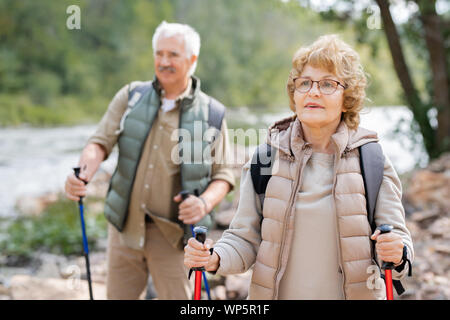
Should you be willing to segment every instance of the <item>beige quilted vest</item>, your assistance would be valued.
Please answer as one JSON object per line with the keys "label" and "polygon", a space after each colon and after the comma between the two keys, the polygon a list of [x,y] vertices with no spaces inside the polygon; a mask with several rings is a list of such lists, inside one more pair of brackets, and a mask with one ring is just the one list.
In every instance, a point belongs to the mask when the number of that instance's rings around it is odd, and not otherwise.
{"label": "beige quilted vest", "polygon": [[[249,299],[277,299],[279,285],[287,264],[293,236],[295,211],[294,203],[299,189],[303,170],[312,152],[310,144],[303,140],[300,122],[295,116],[275,123],[269,130],[268,142],[278,150],[271,177],[267,186],[263,209],[263,219],[261,227],[262,240],[254,266],[252,279],[249,291]],[[385,287],[369,289],[367,282],[369,277],[375,274],[374,268],[375,264],[372,253],[373,248],[370,241],[371,229],[367,219],[365,192],[359,162],[359,153],[357,147],[371,141],[377,141],[376,133],[360,128],[356,131],[349,129],[342,121],[333,137],[336,149],[334,168],[334,186],[333,190],[337,219],[337,238],[339,250],[339,264],[344,276],[343,292],[345,299],[383,299],[385,294]]]}

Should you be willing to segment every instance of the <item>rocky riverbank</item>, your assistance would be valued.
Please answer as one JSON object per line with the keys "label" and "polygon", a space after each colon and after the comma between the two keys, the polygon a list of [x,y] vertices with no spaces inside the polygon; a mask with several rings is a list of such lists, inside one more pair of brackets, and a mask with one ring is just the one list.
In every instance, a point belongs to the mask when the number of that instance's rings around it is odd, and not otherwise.
{"label": "rocky riverbank", "polygon": [[[403,177],[404,195],[403,201],[407,216],[407,225],[412,234],[415,252],[415,260],[413,264],[413,276],[402,281],[406,289],[405,293],[396,299],[450,299],[450,153],[429,164],[427,168],[411,172]],[[66,256],[50,254],[45,252],[35,252],[26,262],[14,260],[14,257],[0,256],[0,299],[88,299],[88,294],[84,261],[82,256]],[[224,277],[208,275],[213,299],[245,299],[252,270],[244,274]],[[95,299],[106,299],[105,283],[106,279],[106,239],[100,239],[96,250],[90,254],[91,269]],[[215,240],[219,239],[224,229],[229,225],[239,201],[239,193],[237,189],[232,200],[223,202],[219,207],[217,214],[217,227],[208,235]],[[17,206],[24,214],[37,215],[50,203],[57,200],[59,195],[46,195],[40,198],[20,199]],[[105,196],[110,176],[105,172],[99,172],[88,186],[88,196],[100,198]],[[156,298],[151,288],[142,294],[142,298]],[[98,201],[95,211],[102,212],[102,202]],[[235,171],[238,182],[240,174],[240,166],[236,166]]]}

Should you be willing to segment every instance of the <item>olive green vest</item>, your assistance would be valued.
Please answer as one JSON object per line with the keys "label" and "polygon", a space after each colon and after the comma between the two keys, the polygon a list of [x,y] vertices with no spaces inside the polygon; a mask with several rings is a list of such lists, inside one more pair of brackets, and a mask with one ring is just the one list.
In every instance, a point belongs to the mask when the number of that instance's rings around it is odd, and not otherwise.
{"label": "olive green vest", "polygon": [[[129,93],[129,106],[124,116],[120,135],[118,139],[119,155],[116,169],[112,177],[106,198],[105,209],[105,218],[120,231],[125,227],[131,193],[144,144],[160,107],[160,87],[156,78],[152,83],[148,82]],[[183,99],[180,103],[179,142],[179,161],[181,173],[181,188],[193,194],[201,194],[207,187],[211,177],[210,145],[218,132],[216,128],[210,128],[212,122],[208,122],[212,98],[200,91],[200,80],[192,76],[193,95]],[[195,225],[211,227],[213,220],[213,213],[209,213]],[[184,226],[185,236],[190,236],[190,226]],[[215,99],[214,104],[216,108],[218,103]],[[219,103],[219,107],[225,108]]]}

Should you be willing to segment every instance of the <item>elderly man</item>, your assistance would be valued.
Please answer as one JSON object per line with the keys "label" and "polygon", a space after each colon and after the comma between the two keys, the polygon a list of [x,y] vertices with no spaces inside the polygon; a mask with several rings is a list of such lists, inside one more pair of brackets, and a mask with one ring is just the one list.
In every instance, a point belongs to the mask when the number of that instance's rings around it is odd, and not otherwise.
{"label": "elderly man", "polygon": [[[189,225],[194,224],[208,225],[211,221],[211,211],[234,186],[234,179],[227,155],[230,151],[223,105],[201,91],[199,79],[193,76],[196,67],[200,46],[200,37],[191,26],[164,22],[158,26],[153,37],[154,63],[156,76],[153,81],[133,82],[119,90],[111,102],[96,131],[90,138],[80,157],[79,164],[81,168],[80,179],[89,181],[117,143],[119,148],[118,164],[112,178],[105,205],[105,215],[109,223],[108,234],[107,298],[112,299],[138,299],[146,287],[148,276],[150,272],[159,299],[190,299],[192,294],[192,284],[187,278],[187,273],[183,263],[183,246],[190,233]],[[73,175],[68,175],[65,188],[67,197],[75,201],[86,194],[85,184]],[[183,201],[180,191],[189,191],[189,197]],[[211,128],[215,134],[207,134]]]}

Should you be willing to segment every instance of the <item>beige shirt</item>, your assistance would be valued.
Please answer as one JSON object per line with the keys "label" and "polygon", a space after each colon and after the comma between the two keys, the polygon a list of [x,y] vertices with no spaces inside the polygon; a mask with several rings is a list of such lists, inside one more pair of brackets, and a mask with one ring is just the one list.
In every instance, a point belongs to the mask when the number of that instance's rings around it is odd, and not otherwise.
{"label": "beige shirt", "polygon": [[287,263],[286,270],[280,283],[279,294],[279,299],[286,300],[297,300],[324,299],[343,300],[343,278],[339,268],[338,257],[336,217],[332,192],[333,182],[333,168],[334,154],[313,153],[305,167],[300,189],[297,195],[293,237],[291,253]]}
{"label": "beige shirt", "polygon": [[[191,80],[188,87],[176,100],[176,107],[166,112],[160,108],[144,144],[141,159],[138,166],[132,190],[128,215],[124,229],[120,234],[121,242],[134,249],[143,249],[145,242],[145,214],[149,214],[166,238],[174,247],[182,248],[183,230],[177,221],[178,211],[178,203],[173,202],[173,197],[181,191],[180,166],[171,160],[172,150],[177,150],[178,139],[172,139],[172,132],[179,127],[179,102],[185,97],[191,94]],[[127,108],[128,98],[128,85],[125,85],[114,97],[93,136],[89,138],[88,143],[96,143],[104,147],[107,159],[118,139],[117,131],[120,126],[121,119]],[[212,180],[223,180],[228,182],[233,189],[234,179],[227,155],[230,149],[228,138],[226,120],[223,119],[220,138],[216,140],[212,155],[216,161],[212,164]],[[134,88],[140,82],[135,82],[130,85]]]}

